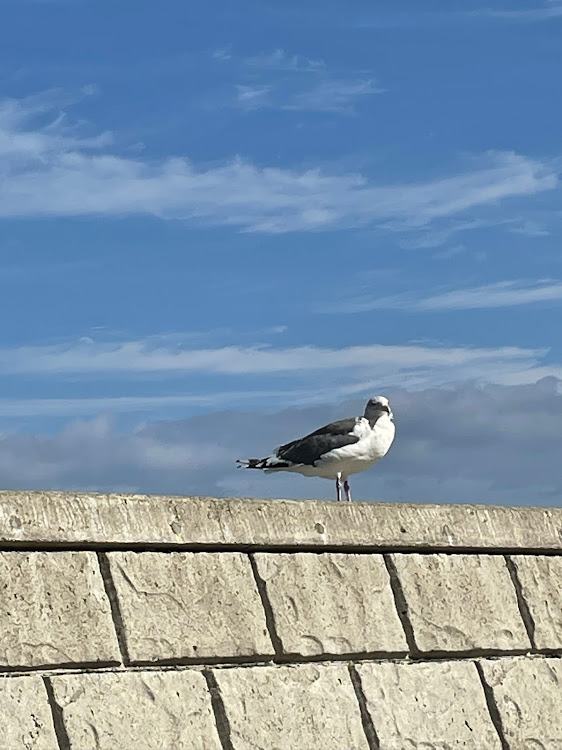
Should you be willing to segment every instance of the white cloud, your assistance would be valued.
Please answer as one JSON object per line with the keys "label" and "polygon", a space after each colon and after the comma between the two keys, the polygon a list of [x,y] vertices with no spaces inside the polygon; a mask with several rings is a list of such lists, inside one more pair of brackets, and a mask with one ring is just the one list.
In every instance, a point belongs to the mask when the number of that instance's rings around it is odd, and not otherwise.
{"label": "white cloud", "polygon": [[253,68],[264,69],[269,69],[283,71],[308,72],[316,73],[326,70],[326,65],[324,61],[320,59],[313,59],[297,54],[290,54],[282,49],[277,49],[272,52],[244,58],[244,64]]}
{"label": "white cloud", "polygon": [[407,11],[393,11],[379,12],[360,19],[354,25],[360,28],[416,28],[429,26],[433,27],[454,24],[465,24],[470,21],[474,22],[491,20],[518,23],[529,23],[553,20],[562,16],[562,5],[559,0],[547,0],[546,4],[523,8],[504,9],[485,7],[469,10],[432,11],[423,9],[419,11],[411,9]]}
{"label": "white cloud", "polygon": [[308,89],[295,94],[291,100],[281,106],[282,109],[300,111],[352,113],[354,104],[362,97],[383,93],[384,89],[380,88],[372,79],[358,78],[360,79],[325,79]]}
{"label": "white cloud", "polygon": [[50,90],[21,99],[0,99],[0,174],[10,177],[13,173],[17,174],[20,168],[33,160],[43,160],[57,157],[65,153],[70,153],[75,149],[88,154],[93,150],[99,150],[111,145],[113,139],[110,133],[105,132],[89,138],[81,133],[78,126],[69,122],[63,108],[73,103],[75,98],[59,90]]}
{"label": "white cloud", "polygon": [[[3,486],[12,486],[21,481],[26,486],[56,487],[64,485],[78,487],[99,487],[105,480],[118,487],[124,484],[132,490],[143,476],[180,472],[186,478],[186,474],[223,463],[231,457],[228,451],[205,439],[157,439],[140,427],[123,436],[115,430],[109,417],[102,416],[87,422],[80,421],[68,424],[54,436],[6,433],[0,436],[0,475]],[[26,457],[30,463],[25,468]]]}
{"label": "white cloud", "polygon": [[357,78],[331,78],[327,77],[291,88],[286,86],[276,87],[273,83],[258,85],[236,85],[236,105],[245,109],[268,109],[348,114],[353,114],[355,105],[364,97],[385,92],[376,83],[374,79],[361,77]]}
{"label": "white cloud", "polygon": [[510,307],[545,302],[562,301],[562,281],[545,279],[543,280],[522,280],[502,281],[480,286],[451,290],[425,297],[414,293],[408,293],[376,298],[356,298],[335,306],[329,311],[334,312],[354,313],[375,310],[398,310],[422,312]]}
{"label": "white cloud", "polygon": [[478,287],[455,290],[421,300],[418,309],[437,310],[488,308],[518,306],[541,302],[562,300],[562,282],[549,280],[523,281],[504,281]]}
{"label": "white cloud", "polygon": [[[92,415],[102,413],[171,413],[177,408],[192,409],[220,405],[226,408],[275,404],[300,405],[335,401],[355,395],[364,395],[382,388],[400,386],[416,389],[470,380],[495,383],[512,384],[535,382],[539,377],[562,374],[561,364],[543,364],[547,350],[514,347],[484,348],[432,346],[419,344],[358,346],[337,348],[306,346],[286,348],[239,346],[199,349],[155,338],[107,343],[83,339],[71,344],[0,349],[0,370],[4,377],[24,376],[42,378],[43,393],[50,386],[47,378],[112,381],[112,394],[120,392],[129,380],[137,383],[150,381],[150,395],[74,398],[0,399],[0,415],[7,417]],[[174,381],[172,385],[158,386],[155,394],[154,379],[161,382]],[[178,387],[178,377],[183,385]]]}
{"label": "white cloud", "polygon": [[268,106],[268,96],[271,90],[271,86],[261,86],[239,85],[236,86],[237,92],[237,100],[241,107],[249,109],[256,109]]}
{"label": "white cloud", "polygon": [[[492,224],[497,225],[505,222],[496,220],[492,222],[479,219],[478,220],[462,221],[450,221],[436,228],[430,228],[426,231],[420,231],[418,227],[414,227],[411,232],[401,236],[399,242],[400,246],[406,249],[422,249],[440,247],[444,245],[457,234],[470,230],[479,229]],[[391,230],[397,230],[399,227],[391,225],[385,227]]]}
{"label": "white cloud", "polygon": [[64,5],[76,5],[81,4],[82,0],[0,0],[0,4],[6,4],[13,3],[19,4],[26,3],[32,5],[34,4],[39,5],[55,4]]}
{"label": "white cloud", "polygon": [[527,220],[510,227],[509,231],[513,233],[533,237],[549,236],[550,232],[541,224],[535,221]]}
{"label": "white cloud", "polygon": [[124,396],[89,398],[19,398],[0,399],[0,417],[13,419],[30,418],[94,416],[102,414],[154,414],[177,413],[178,409],[191,410],[195,407],[215,408],[220,407],[242,406],[247,403],[253,406],[264,405],[273,400],[294,403],[299,401],[300,392],[295,392],[253,389],[249,391],[213,391],[206,393],[172,395],[174,396]]}
{"label": "white cloud", "polygon": [[484,8],[469,12],[465,14],[476,18],[480,17],[515,22],[538,22],[562,17],[562,4],[556,1],[542,7],[527,8],[507,10],[502,10],[490,8]]}
{"label": "white cloud", "polygon": [[[28,432],[0,434],[0,486],[30,489],[72,489],[163,493],[186,495],[240,495],[248,497],[334,498],[332,482],[283,474],[269,475],[235,469],[235,458],[268,454],[276,445],[302,435],[327,422],[361,412],[364,402],[360,399],[337,404],[288,409],[271,414],[229,411],[165,422],[155,422],[119,432],[108,417],[71,423],[51,435]],[[562,490],[560,470],[562,399],[562,383],[551,378],[529,385],[514,387],[461,384],[445,389],[432,388],[414,392],[393,388],[385,392],[391,399],[397,425],[397,437],[388,456],[373,469],[352,477],[354,498],[380,501],[557,504]]]}
{"label": "white cloud", "polygon": [[[259,109],[266,108],[282,110],[348,114],[354,113],[354,105],[367,96],[383,93],[384,89],[378,86],[370,74],[351,72],[335,74],[329,70],[323,60],[315,60],[296,54],[290,54],[281,48],[271,53],[262,54],[244,59],[241,73],[249,79],[247,83],[237,86],[236,104],[247,109]],[[246,98],[240,96],[241,92],[250,94],[252,105],[248,106]]]}
{"label": "white cloud", "polygon": [[102,93],[100,88],[97,84],[91,83],[85,85],[81,87],[81,91],[84,95],[89,96],[94,96]]}
{"label": "white cloud", "polygon": [[187,159],[172,157],[159,161],[115,155],[110,134],[86,135],[58,114],[39,125],[37,118],[46,118],[50,104],[58,104],[59,94],[0,102],[0,217],[81,216],[110,216],[147,215],[238,227],[248,231],[276,233],[357,227],[394,222],[394,228],[425,227],[438,220],[518,196],[525,196],[556,187],[557,177],[551,165],[512,153],[489,152],[463,172],[422,183],[383,184],[358,173],[331,174],[319,168],[300,169],[260,167],[238,158],[221,165],[198,168]]}
{"label": "white cloud", "polygon": [[485,361],[527,362],[542,354],[539,350],[506,347],[497,349],[406,345],[372,345],[337,348],[324,348],[310,345],[288,348],[227,346],[218,348],[194,349],[179,345],[169,346],[165,340],[161,343],[154,337],[150,339],[115,342],[95,342],[90,339],[62,345],[43,345],[0,349],[0,370],[3,375],[18,374],[79,374],[108,373],[129,375],[133,373],[208,373],[232,375],[245,375],[311,372],[360,368],[381,369],[467,366]]}
{"label": "white cloud", "polygon": [[227,47],[217,49],[213,51],[211,55],[213,59],[224,61],[232,59],[232,51],[231,46],[225,46]]}

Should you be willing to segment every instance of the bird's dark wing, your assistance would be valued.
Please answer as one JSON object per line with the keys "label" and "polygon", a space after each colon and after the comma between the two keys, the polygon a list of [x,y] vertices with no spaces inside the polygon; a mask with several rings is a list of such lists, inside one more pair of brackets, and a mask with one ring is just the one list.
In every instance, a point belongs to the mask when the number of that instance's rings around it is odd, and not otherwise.
{"label": "bird's dark wing", "polygon": [[359,441],[359,437],[351,433],[357,423],[354,417],[329,424],[304,437],[281,446],[277,449],[276,454],[280,459],[296,464],[314,465],[321,456],[330,451]]}
{"label": "bird's dark wing", "polygon": [[340,420],[326,425],[307,435],[304,439],[314,436],[327,434],[336,435],[349,435],[355,427],[357,423],[357,418],[348,418],[346,419]]}

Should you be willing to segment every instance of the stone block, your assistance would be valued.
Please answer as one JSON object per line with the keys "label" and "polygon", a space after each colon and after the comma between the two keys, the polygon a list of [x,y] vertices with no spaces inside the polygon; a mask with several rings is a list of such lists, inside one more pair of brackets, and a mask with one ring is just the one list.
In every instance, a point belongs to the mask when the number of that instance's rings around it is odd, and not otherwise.
{"label": "stone block", "polygon": [[519,609],[515,590],[503,556],[479,554],[394,554],[393,558],[406,601],[417,649],[422,653],[440,652],[503,651],[523,651],[531,647]]}
{"label": "stone block", "polygon": [[317,554],[311,553],[283,554],[257,553],[255,557],[258,573],[264,582],[273,613],[276,632],[280,639],[284,653],[308,656],[325,654],[368,653],[383,652],[406,653],[408,649],[402,626],[397,614],[388,574],[382,555],[330,553]]}
{"label": "stone block", "polygon": [[108,556],[111,572],[117,592],[128,653],[132,662],[149,662],[273,655],[273,648],[268,633],[262,604],[247,555],[235,552],[211,553],[174,552],[170,553],[146,552],[110,552]]}
{"label": "stone block", "polygon": [[485,679],[492,690],[495,703],[499,712],[503,731],[509,750],[560,750],[562,746],[562,659],[519,657],[494,661],[482,660],[481,663]]}
{"label": "stone block", "polygon": [[363,663],[357,667],[366,701],[366,705],[379,741],[379,750],[417,749],[448,750],[502,750],[502,744],[489,714],[483,688],[475,664],[471,662],[454,662],[408,664],[388,663]]}
{"label": "stone block", "polygon": [[0,676],[0,747],[4,750],[58,750],[58,745],[52,721],[52,715],[43,681],[38,675],[28,676]]}
{"label": "stone block", "polygon": [[62,717],[72,750],[185,750],[221,750],[209,693],[204,676],[198,672],[188,670],[159,672],[153,671],[89,673],[60,675],[51,677],[55,698],[62,711]]}
{"label": "stone block", "polygon": [[327,750],[369,750],[362,723],[359,707],[347,668],[343,665],[302,664],[290,666],[238,668],[218,669],[214,671],[229,723],[233,750]]}
{"label": "stone block", "polygon": [[85,663],[119,663],[120,656],[110,608],[95,554],[90,552],[12,552],[0,552],[0,665],[12,667],[31,667]]}
{"label": "stone block", "polygon": [[445,549],[562,550],[562,508],[480,506],[358,502],[348,503],[232,498],[188,497],[60,492],[0,491],[0,543],[61,543],[166,545],[220,545],[269,546],[293,548],[298,545],[349,549],[354,546],[372,550],[395,548]]}
{"label": "stone block", "polygon": [[534,640],[538,649],[562,650],[562,557],[555,556],[517,555],[512,557],[521,586],[523,596],[526,602],[534,624]]}

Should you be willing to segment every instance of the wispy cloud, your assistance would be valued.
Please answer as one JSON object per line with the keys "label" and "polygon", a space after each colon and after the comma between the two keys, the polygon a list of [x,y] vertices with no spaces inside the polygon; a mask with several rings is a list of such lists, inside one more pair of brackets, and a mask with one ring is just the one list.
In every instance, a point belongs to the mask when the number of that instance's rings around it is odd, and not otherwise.
{"label": "wispy cloud", "polygon": [[[385,92],[374,79],[365,77],[347,78],[330,78],[326,76],[305,85],[288,86],[286,80],[281,86],[274,83],[254,85],[236,85],[236,105],[246,109],[271,109],[289,111],[301,111],[346,114],[354,114],[356,105],[362,98]],[[250,108],[248,104],[248,98],[252,99]]]}
{"label": "wispy cloud", "polygon": [[307,72],[311,72],[315,73],[326,70],[326,65],[324,61],[320,59],[312,59],[302,55],[296,54],[290,54],[282,49],[277,49],[272,52],[257,55],[244,58],[244,64],[252,68],[284,71]]}
{"label": "wispy cloud", "polygon": [[483,8],[466,13],[466,15],[475,18],[485,18],[515,22],[537,22],[549,20],[562,17],[562,4],[555,1],[542,6],[537,7],[513,9],[505,9]]}
{"label": "wispy cloud", "polygon": [[269,96],[271,90],[270,86],[237,85],[237,101],[242,108],[251,109],[260,109],[268,106]]}
{"label": "wispy cloud", "polygon": [[502,281],[486,285],[444,291],[430,296],[423,296],[413,293],[408,293],[376,298],[356,298],[335,306],[331,312],[355,313],[376,310],[397,310],[417,312],[426,312],[511,307],[562,300],[562,281],[545,279],[543,280],[526,280]]}
{"label": "wispy cloud", "polygon": [[273,401],[284,403],[298,403],[303,396],[311,396],[310,392],[303,393],[278,390],[256,390],[246,391],[242,390],[214,391],[204,394],[184,394],[168,396],[123,396],[91,398],[20,398],[0,399],[0,417],[15,419],[45,417],[80,417],[107,414],[177,414],[179,408],[190,412],[195,408],[230,408],[234,405],[241,407],[248,405],[255,407],[264,406]]}
{"label": "wispy cloud", "polygon": [[[245,109],[269,109],[347,114],[354,113],[355,105],[368,96],[383,93],[384,89],[377,84],[373,76],[363,71],[331,71],[323,60],[314,60],[298,54],[291,54],[282,49],[278,49],[272,52],[235,60],[239,68],[239,74],[244,80],[236,86],[237,93],[234,104]],[[212,54],[217,59],[228,60],[232,64],[232,56],[217,58],[218,51]]]}
{"label": "wispy cloud", "polygon": [[0,5],[13,3],[18,4],[26,3],[32,5],[62,4],[71,5],[77,5],[81,4],[83,0],[0,0]]}
{"label": "wispy cloud", "polygon": [[[418,228],[410,234],[407,233],[400,238],[400,246],[409,249],[423,249],[440,247],[444,245],[456,235],[464,232],[468,230],[480,229],[490,223],[479,220],[462,221],[454,220],[436,228],[430,228],[426,231],[420,232]],[[396,228],[391,224],[386,227],[392,230]],[[497,219],[493,224],[498,224]]]}
{"label": "wispy cloud", "polygon": [[265,346],[229,346],[205,349],[196,349],[177,343],[170,345],[165,336],[161,342],[156,336],[147,339],[112,342],[98,342],[88,339],[57,345],[42,345],[0,349],[0,370],[3,375],[16,374],[121,374],[128,376],[134,373],[207,373],[230,375],[294,374],[298,377],[299,373],[358,368],[410,368],[463,365],[497,356],[514,361],[538,356],[538,351],[509,347],[500,349],[431,347],[418,345],[393,346],[389,345],[375,345],[334,348],[324,348],[310,345],[287,348],[277,348]]}
{"label": "wispy cloud", "polygon": [[557,174],[551,164],[509,152],[489,152],[460,172],[427,182],[386,184],[358,173],[330,173],[321,167],[302,169],[260,167],[238,157],[220,165],[196,166],[185,157],[171,157],[160,161],[120,155],[117,151],[112,133],[86,133],[57,111],[52,116],[48,107],[60,108],[60,94],[54,93],[22,100],[7,99],[0,102],[0,217],[83,216],[117,216],[150,215],[166,219],[178,219],[210,225],[235,227],[247,231],[273,233],[325,230],[378,225],[393,230],[427,227],[437,220],[455,216],[517,196],[527,196],[557,187]]}
{"label": "wispy cloud", "polygon": [[553,0],[549,2],[525,8],[500,8],[485,7],[469,10],[431,11],[432,10],[384,11],[370,14],[353,23],[353,26],[361,28],[399,28],[444,26],[455,24],[465,24],[471,21],[494,21],[512,23],[531,23],[552,20],[562,17],[562,3],[558,0]]}
{"label": "wispy cloud", "polygon": [[[205,349],[169,343],[166,336],[160,341],[154,336],[150,339],[111,342],[81,341],[49,346],[43,345],[0,349],[0,370],[5,378],[22,375],[41,378],[45,388],[50,377],[113,382],[113,391],[122,392],[122,384],[132,379],[137,385],[144,381],[152,383],[150,397],[139,396],[119,398],[87,399],[80,406],[80,399],[35,400],[26,405],[21,401],[0,401],[0,414],[16,416],[18,409],[53,414],[58,410],[63,414],[92,414],[104,410],[130,412],[177,407],[209,406],[214,403],[229,406],[275,403],[285,405],[327,402],[397,384],[413,388],[433,386],[474,379],[481,382],[510,383],[533,382],[543,375],[559,375],[562,371],[559,365],[543,365],[545,350],[514,347],[452,347],[419,344],[389,345],[378,344],[336,348],[329,348],[307,345],[285,348],[266,346],[229,346]],[[173,381],[173,386],[166,386],[167,396],[154,398],[154,379]]]}
{"label": "wispy cloud", "polygon": [[355,103],[359,98],[385,92],[382,88],[376,85],[375,81],[370,79],[342,80],[328,80],[320,80],[316,85],[307,90],[295,94],[290,102],[286,103],[282,108],[289,110],[299,110],[306,111],[351,113]]}
{"label": "wispy cloud", "polygon": [[519,234],[530,237],[538,237],[549,236],[550,232],[541,224],[532,220],[526,220],[509,227],[509,231],[516,234]]}
{"label": "wispy cloud", "polygon": [[218,60],[225,61],[223,60],[228,60],[232,58],[232,50],[230,46],[216,49],[211,53],[212,58]]}

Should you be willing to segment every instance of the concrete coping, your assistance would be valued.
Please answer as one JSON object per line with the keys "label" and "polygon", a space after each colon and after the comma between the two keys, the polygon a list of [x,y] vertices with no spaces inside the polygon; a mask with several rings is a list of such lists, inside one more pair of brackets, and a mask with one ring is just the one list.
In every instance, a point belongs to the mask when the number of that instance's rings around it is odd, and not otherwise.
{"label": "concrete coping", "polygon": [[228,498],[159,496],[65,492],[0,491],[0,549],[28,548],[165,549],[203,549],[349,551],[435,551],[560,552],[562,548],[562,508],[506,507],[475,505],[440,505],[362,502],[344,503],[311,500],[305,501]]}

